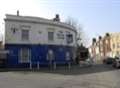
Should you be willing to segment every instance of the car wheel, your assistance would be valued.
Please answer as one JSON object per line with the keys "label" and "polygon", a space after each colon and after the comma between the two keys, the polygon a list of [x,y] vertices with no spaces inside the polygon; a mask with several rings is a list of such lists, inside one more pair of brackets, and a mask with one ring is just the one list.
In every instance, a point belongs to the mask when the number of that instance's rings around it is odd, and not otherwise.
{"label": "car wheel", "polygon": [[119,63],[116,63],[115,66],[117,68],[119,68],[120,67]]}
{"label": "car wheel", "polygon": [[114,62],[112,66],[113,67],[114,67],[115,69],[116,65]]}

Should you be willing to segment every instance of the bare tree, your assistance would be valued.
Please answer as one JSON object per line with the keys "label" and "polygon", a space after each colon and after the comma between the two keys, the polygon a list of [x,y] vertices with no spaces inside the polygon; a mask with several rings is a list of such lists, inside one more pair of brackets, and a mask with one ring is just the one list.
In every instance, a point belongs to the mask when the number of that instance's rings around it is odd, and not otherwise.
{"label": "bare tree", "polygon": [[[87,43],[87,38],[84,31],[83,30],[83,26],[81,24],[80,25],[78,21],[70,17],[68,17],[65,22],[68,24],[73,26],[77,31],[77,48],[74,50],[75,54],[75,62],[78,64],[80,60],[86,60],[87,59],[89,54],[88,49],[87,47],[86,49]],[[83,52],[85,56],[81,56],[83,55]]]}
{"label": "bare tree", "polygon": [[73,26],[73,28],[74,26],[77,31],[77,43],[79,47],[81,44],[87,45],[86,44],[87,41],[85,40],[87,39],[84,32],[82,28],[82,25],[80,24],[79,23],[77,20],[71,17],[68,17],[65,22],[66,23]]}

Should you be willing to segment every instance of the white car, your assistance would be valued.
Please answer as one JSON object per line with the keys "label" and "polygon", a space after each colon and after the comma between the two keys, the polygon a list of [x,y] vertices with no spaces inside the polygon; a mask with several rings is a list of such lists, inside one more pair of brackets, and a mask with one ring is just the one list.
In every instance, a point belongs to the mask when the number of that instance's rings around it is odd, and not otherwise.
{"label": "white car", "polygon": [[92,66],[94,62],[93,61],[91,58],[89,58],[84,61],[80,61],[80,66]]}
{"label": "white car", "polygon": [[118,68],[120,68],[120,58],[115,58],[115,61],[113,63],[113,67]]}

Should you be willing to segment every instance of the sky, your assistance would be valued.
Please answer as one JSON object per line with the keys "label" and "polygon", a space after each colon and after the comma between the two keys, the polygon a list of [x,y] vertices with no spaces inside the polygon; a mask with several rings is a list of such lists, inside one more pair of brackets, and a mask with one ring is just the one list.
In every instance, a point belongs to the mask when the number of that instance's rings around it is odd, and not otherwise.
{"label": "sky", "polygon": [[103,35],[102,36],[107,32],[120,32],[120,0],[1,0],[0,3],[0,32],[3,33],[4,29],[4,22],[5,14],[16,14],[17,10],[19,10],[20,14],[21,15],[26,16],[35,16],[39,17],[50,18],[48,19],[54,18],[55,14],[60,14],[60,17],[62,21],[64,21],[69,17],[74,18],[81,26],[82,30],[83,30],[87,40],[88,40],[89,45],[90,44],[93,37],[98,37],[99,35]]}

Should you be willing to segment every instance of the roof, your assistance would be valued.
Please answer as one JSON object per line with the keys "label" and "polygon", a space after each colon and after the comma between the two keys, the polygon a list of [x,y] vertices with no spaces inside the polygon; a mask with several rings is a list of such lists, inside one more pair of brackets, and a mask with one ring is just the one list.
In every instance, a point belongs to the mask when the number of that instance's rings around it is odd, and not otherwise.
{"label": "roof", "polygon": [[15,21],[24,22],[37,23],[45,24],[58,26],[70,29],[76,32],[77,32],[75,28],[75,27],[72,26],[68,24],[63,22],[53,21],[53,19],[47,19],[39,17],[27,16],[18,16],[16,15],[6,14],[6,18],[3,20],[8,21]]}

